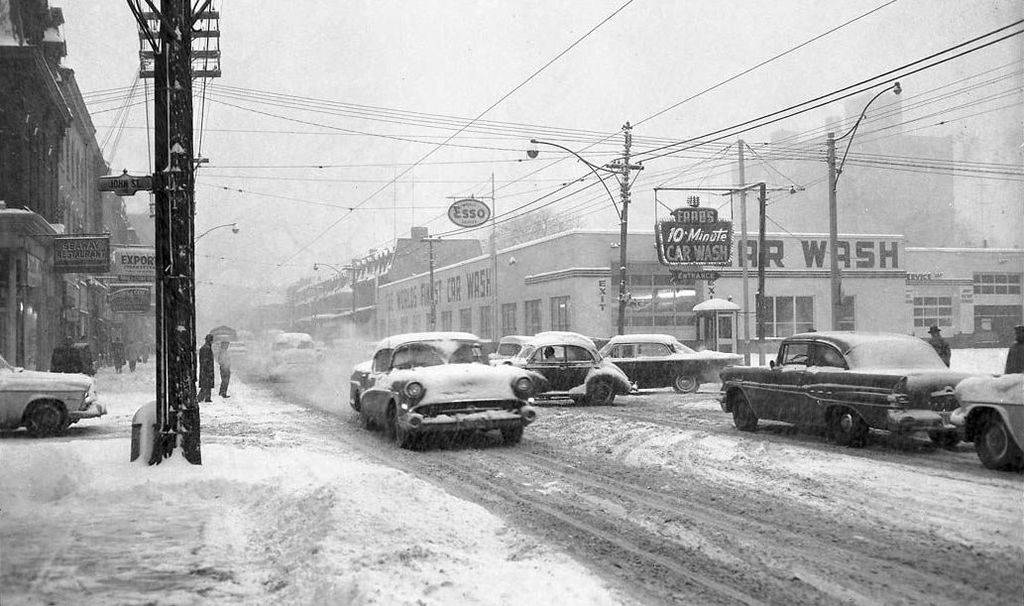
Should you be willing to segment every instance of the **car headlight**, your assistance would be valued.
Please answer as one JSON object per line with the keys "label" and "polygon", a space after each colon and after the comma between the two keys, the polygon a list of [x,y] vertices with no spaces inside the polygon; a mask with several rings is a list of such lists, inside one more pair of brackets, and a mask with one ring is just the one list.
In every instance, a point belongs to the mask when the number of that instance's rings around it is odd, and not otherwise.
{"label": "car headlight", "polygon": [[527,399],[533,396],[534,390],[534,386],[532,380],[527,377],[522,377],[514,381],[513,386],[513,390],[518,397],[522,399]]}
{"label": "car headlight", "polygon": [[411,399],[416,400],[423,396],[425,390],[422,384],[417,382],[411,382],[406,385],[404,390],[406,395]]}

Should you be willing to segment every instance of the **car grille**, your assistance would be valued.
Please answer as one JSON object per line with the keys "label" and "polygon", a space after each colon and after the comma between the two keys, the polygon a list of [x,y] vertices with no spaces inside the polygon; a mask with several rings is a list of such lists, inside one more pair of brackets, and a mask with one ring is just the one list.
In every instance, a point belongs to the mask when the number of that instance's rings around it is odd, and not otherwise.
{"label": "car grille", "polygon": [[414,407],[413,412],[421,414],[427,417],[431,417],[446,414],[468,414],[490,410],[515,410],[522,406],[520,402],[513,400],[492,400],[488,401],[470,401],[443,403],[433,403]]}
{"label": "car grille", "polygon": [[956,409],[959,405],[954,395],[950,394],[943,394],[939,395],[932,395],[930,399],[931,409],[935,411],[951,411]]}

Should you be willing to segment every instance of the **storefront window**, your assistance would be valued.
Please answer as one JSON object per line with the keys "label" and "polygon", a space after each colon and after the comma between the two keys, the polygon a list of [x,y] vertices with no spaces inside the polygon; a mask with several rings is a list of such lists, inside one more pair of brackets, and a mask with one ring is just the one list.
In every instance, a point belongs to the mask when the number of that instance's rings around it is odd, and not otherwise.
{"label": "storefront window", "polygon": [[941,327],[952,326],[952,297],[914,297],[913,302],[914,327],[922,327],[939,326]]}
{"label": "storefront window", "polygon": [[470,308],[460,309],[460,321],[459,330],[463,332],[472,332],[472,309]]}
{"label": "storefront window", "polygon": [[551,330],[559,330],[566,331],[571,330],[570,311],[570,296],[563,296],[561,297],[552,297],[550,300],[551,326]]}
{"label": "storefront window", "polygon": [[508,303],[502,304],[501,311],[501,334],[504,335],[517,334],[517,314],[516,303]]}
{"label": "storefront window", "polygon": [[676,327],[693,326],[692,308],[697,303],[695,285],[692,280],[674,284],[669,274],[638,274],[629,276],[628,282],[631,298],[626,310],[626,326],[664,327],[666,332],[678,335],[681,331]]}
{"label": "storefront window", "polygon": [[766,321],[766,336],[780,338],[807,331],[813,329],[813,297],[783,296],[785,297],[766,297],[765,301]]}
{"label": "storefront window", "polygon": [[974,294],[1021,294],[1022,273],[976,273],[974,276]]}
{"label": "storefront window", "polygon": [[491,306],[488,305],[479,307],[479,325],[478,336],[482,339],[492,339],[492,323]]}
{"label": "storefront window", "polygon": [[453,316],[452,311],[448,310],[449,311],[442,311],[440,314],[440,330],[445,331],[452,331],[452,322]]}
{"label": "storefront window", "polygon": [[542,330],[541,321],[541,300],[529,300],[524,303],[524,331],[526,335],[534,335]]}

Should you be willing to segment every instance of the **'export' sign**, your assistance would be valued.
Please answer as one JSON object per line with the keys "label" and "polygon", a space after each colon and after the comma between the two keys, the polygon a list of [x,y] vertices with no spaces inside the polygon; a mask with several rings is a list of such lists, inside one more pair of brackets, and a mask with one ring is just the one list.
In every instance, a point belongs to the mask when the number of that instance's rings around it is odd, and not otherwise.
{"label": "'export' sign", "polygon": [[119,246],[114,248],[111,272],[113,278],[121,282],[152,282],[155,278],[155,250],[151,247],[129,246]]}
{"label": "'export' sign", "polygon": [[110,272],[110,235],[96,235],[56,236],[53,240],[54,253],[53,268],[54,272],[100,274]]}
{"label": "'export' sign", "polygon": [[719,221],[716,209],[706,208],[681,208],[672,212],[673,220],[659,221],[656,231],[656,244],[660,263],[664,265],[726,265],[730,263],[732,248],[732,224],[728,221]]}

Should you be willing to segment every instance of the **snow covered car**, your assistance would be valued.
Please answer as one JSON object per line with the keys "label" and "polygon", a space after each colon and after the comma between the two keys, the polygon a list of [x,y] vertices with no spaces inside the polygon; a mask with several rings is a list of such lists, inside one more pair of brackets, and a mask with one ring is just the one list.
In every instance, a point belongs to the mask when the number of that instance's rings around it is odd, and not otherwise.
{"label": "snow covered car", "polygon": [[824,427],[838,444],[863,447],[870,427],[903,433],[925,430],[936,445],[951,447],[959,441],[959,431],[950,422],[950,415],[957,405],[952,389],[969,374],[949,370],[928,343],[916,337],[898,334],[845,332],[806,332],[785,338],[780,344],[777,358],[770,362],[770,368],[733,366],[722,370],[722,410],[732,413],[736,428],[746,431],[755,430],[759,419],[777,420],[803,426]]}
{"label": "snow covered car", "polygon": [[960,405],[951,415],[951,423],[963,428],[965,441],[974,442],[979,459],[986,468],[1001,470],[1019,470],[1024,468],[1024,381],[1024,374],[1014,373],[995,377],[970,377],[960,382],[953,393]]}
{"label": "snow covered car", "polygon": [[358,411],[366,427],[383,426],[387,435],[403,448],[411,447],[418,436],[447,432],[500,430],[504,443],[515,444],[521,440],[524,428],[536,418],[536,409],[530,405],[542,378],[522,369],[506,366],[489,366],[483,357],[480,340],[470,333],[450,332],[400,334],[386,338],[377,345],[370,365],[357,365],[351,380],[351,406]]}
{"label": "snow covered car", "polygon": [[507,335],[500,339],[495,353],[489,354],[488,358],[491,365],[500,364],[517,354],[522,348],[532,337],[521,335]]}
{"label": "snow covered car", "polygon": [[679,393],[695,393],[701,383],[718,382],[720,371],[727,366],[741,364],[743,359],[740,355],[708,350],[697,352],[678,341],[674,336],[663,334],[631,334],[614,336],[600,350],[601,355],[616,365],[641,389],[672,387]]}
{"label": "snow covered car", "polygon": [[16,429],[24,425],[32,435],[41,436],[60,435],[71,425],[82,419],[106,415],[106,409],[98,402],[93,379],[87,375],[75,373],[60,373],[26,370],[12,366],[0,356],[0,429]]}
{"label": "snow covered car", "polygon": [[267,373],[271,379],[278,379],[288,376],[299,374],[316,369],[323,357],[323,353],[317,350],[315,342],[308,333],[279,333],[274,338],[270,352],[270,358],[267,364]]}
{"label": "snow covered car", "polygon": [[548,390],[537,397],[547,399],[570,399],[575,403],[584,403],[590,405],[612,405],[617,394],[628,394],[633,390],[633,386],[624,372],[614,364],[603,358],[589,338],[575,333],[558,331],[537,334],[525,345],[521,351],[503,363],[536,372],[546,378]]}

